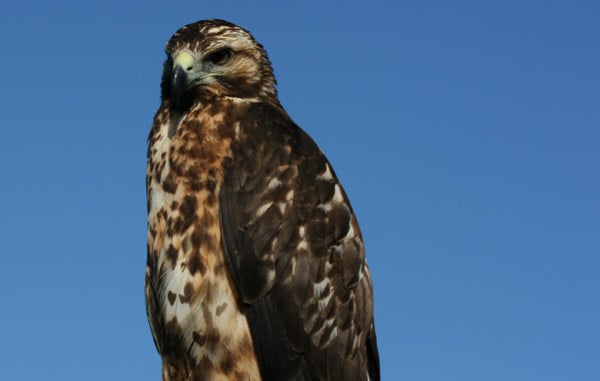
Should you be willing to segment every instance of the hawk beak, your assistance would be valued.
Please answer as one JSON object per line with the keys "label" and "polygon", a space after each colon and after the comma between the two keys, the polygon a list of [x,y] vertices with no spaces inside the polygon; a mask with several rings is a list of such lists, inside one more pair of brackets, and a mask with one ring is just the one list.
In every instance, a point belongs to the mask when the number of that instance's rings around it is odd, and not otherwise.
{"label": "hawk beak", "polygon": [[181,110],[185,109],[185,94],[188,89],[191,82],[190,74],[194,72],[194,58],[187,52],[181,52],[175,57],[173,65],[173,75],[171,81],[171,99],[174,104],[175,108]]}
{"label": "hawk beak", "polygon": [[175,66],[173,75],[172,80],[171,93],[171,98],[177,106],[181,102],[183,95],[187,89],[188,81],[188,76],[186,72],[179,66]]}

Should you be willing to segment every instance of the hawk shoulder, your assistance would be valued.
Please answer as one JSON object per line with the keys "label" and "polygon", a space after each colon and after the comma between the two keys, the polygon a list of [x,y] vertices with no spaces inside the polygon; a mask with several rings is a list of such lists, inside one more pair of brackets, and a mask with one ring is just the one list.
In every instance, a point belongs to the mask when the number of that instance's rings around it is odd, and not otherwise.
{"label": "hawk shoulder", "polygon": [[249,104],[240,123],[239,137],[231,143],[231,157],[224,162],[224,177],[219,196],[221,222],[224,250],[248,318],[253,337],[260,337],[255,342],[255,351],[265,353],[258,356],[261,367],[278,379],[291,379],[302,375],[308,379],[364,379],[356,375],[377,357],[365,349],[374,338],[370,274],[366,266],[363,242],[355,215],[331,165],[311,138],[302,130],[278,107],[263,103]]}

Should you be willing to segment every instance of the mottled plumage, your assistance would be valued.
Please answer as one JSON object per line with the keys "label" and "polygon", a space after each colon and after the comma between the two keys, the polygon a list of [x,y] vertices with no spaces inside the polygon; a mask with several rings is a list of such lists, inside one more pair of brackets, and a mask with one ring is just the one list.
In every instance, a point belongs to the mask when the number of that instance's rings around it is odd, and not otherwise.
{"label": "mottled plumage", "polygon": [[156,115],[149,139],[147,175],[148,218],[148,256],[146,278],[147,313],[156,345],[163,362],[163,380],[379,380],[379,366],[373,317],[372,287],[358,224],[346,195],[330,164],[311,138],[290,119],[278,101],[272,69],[263,47],[246,31],[223,20],[207,20],[182,27],[168,42],[161,86],[161,105]]}

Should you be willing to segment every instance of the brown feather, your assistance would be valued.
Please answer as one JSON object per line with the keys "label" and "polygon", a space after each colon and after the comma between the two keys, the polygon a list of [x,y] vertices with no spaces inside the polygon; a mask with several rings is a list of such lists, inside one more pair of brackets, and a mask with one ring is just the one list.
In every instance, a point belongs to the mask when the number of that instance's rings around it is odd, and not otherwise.
{"label": "brown feather", "polygon": [[[146,282],[147,313],[155,342],[163,361],[163,380],[230,379],[273,380],[379,380],[379,366],[373,318],[372,286],[359,227],[347,197],[330,164],[311,138],[289,118],[278,101],[272,68],[263,47],[245,30],[223,20],[208,20],[184,26],[169,41],[161,85],[162,100],[149,137],[147,183],[149,225]],[[188,89],[181,75],[176,83],[178,91],[185,91],[184,100],[175,104],[171,101],[174,57],[184,50],[194,57],[194,68],[210,74]],[[228,49],[232,54],[213,64],[210,59],[218,49]]]}

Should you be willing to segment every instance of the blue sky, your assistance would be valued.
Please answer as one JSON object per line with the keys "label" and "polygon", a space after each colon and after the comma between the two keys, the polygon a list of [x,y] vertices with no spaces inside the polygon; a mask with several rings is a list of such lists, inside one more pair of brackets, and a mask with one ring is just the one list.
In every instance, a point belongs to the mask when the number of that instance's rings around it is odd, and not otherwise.
{"label": "blue sky", "polygon": [[130,2],[10,2],[0,14],[2,105],[0,164],[0,299],[0,380],[159,380],[160,365],[145,317],[143,292],[146,228],[144,184],[146,139],[159,98],[159,83],[166,40],[183,24],[206,18],[225,18],[250,30],[269,52],[278,80],[281,100],[291,116],[312,135],[331,160],[350,197],[364,235],[376,293],[376,319],[384,380],[600,380],[600,85],[600,6],[591,1],[462,1],[358,2],[342,5],[323,2]]}

